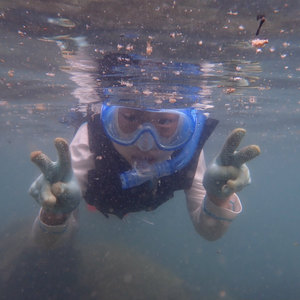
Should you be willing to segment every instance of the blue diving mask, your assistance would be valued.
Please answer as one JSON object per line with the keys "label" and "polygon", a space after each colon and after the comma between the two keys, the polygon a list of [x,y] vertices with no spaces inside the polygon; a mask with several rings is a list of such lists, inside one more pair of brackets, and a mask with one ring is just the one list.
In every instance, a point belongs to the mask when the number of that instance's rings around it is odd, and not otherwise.
{"label": "blue diving mask", "polygon": [[[194,154],[201,136],[206,119],[205,115],[200,111],[193,108],[172,110],[168,109],[152,110],[141,110],[116,106],[111,106],[103,105],[102,110],[101,118],[107,135],[115,142],[122,145],[132,145],[136,143],[139,148],[143,151],[151,150],[154,142],[161,150],[171,151],[180,150],[179,154],[174,157],[174,158],[152,164],[145,163],[133,166],[133,169],[120,174],[121,183],[123,189],[127,189],[161,177],[170,175],[180,170],[188,164]],[[146,116],[145,121],[141,118]]]}
{"label": "blue diving mask", "polygon": [[101,117],[105,131],[109,138],[116,143],[125,146],[129,146],[135,144],[139,147],[141,151],[149,151],[156,145],[159,149],[167,151],[173,151],[181,148],[190,140],[194,133],[196,126],[196,110],[192,109],[140,109],[118,106],[108,106],[103,103]]}

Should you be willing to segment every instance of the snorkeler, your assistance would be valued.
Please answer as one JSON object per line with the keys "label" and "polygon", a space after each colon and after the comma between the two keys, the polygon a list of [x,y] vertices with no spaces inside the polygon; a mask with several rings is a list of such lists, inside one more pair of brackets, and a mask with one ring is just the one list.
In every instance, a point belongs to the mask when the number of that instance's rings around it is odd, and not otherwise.
{"label": "snorkeler", "polygon": [[[201,236],[209,240],[216,240],[224,234],[233,220],[242,210],[242,205],[236,193],[250,183],[250,172],[245,163],[260,154],[260,148],[255,145],[248,146],[238,151],[237,149],[246,131],[240,128],[236,129],[230,134],[218,156],[206,170],[202,148],[219,121],[207,117],[202,111],[193,107],[183,108],[155,108],[130,106],[103,101],[98,111],[88,113],[87,120],[78,129],[69,147],[66,141],[61,138],[54,139],[59,161],[53,163],[44,153],[37,151],[31,153],[31,159],[43,172],[32,184],[29,191],[31,195],[41,206],[40,212],[35,221],[33,231],[37,239],[51,239],[55,244],[73,232],[77,223],[75,218],[81,198],[106,216],[115,215],[122,219],[126,214],[141,211],[152,211],[173,197],[175,190],[185,190],[188,210],[195,228]],[[109,65],[114,67],[124,60],[127,66],[131,63],[138,64],[128,56],[114,55],[109,57]],[[102,66],[103,73],[107,74],[107,70]]]}

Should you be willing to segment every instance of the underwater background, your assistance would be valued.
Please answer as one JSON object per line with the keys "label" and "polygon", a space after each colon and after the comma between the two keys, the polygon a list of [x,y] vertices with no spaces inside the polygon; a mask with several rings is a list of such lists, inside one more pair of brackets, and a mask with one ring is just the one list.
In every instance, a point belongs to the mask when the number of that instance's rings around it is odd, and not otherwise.
{"label": "underwater background", "polygon": [[[300,9],[298,1],[203,1],[145,1],[66,0],[58,1],[2,1],[0,3],[0,131],[1,182],[0,237],[0,299],[107,299],[184,299],[293,300],[300,299],[300,197],[299,173],[300,125]],[[98,98],[89,84],[95,61],[104,54],[118,51],[142,56],[159,61],[182,63],[200,67],[201,71],[196,81],[201,91],[202,103],[211,116],[219,120],[219,125],[205,146],[206,162],[210,162],[218,152],[229,132],[236,127],[243,127],[248,131],[242,145],[259,144],[262,154],[248,164],[253,182],[239,194],[244,209],[222,239],[210,243],[197,234],[188,215],[183,191],[176,193],[175,197],[154,211],[128,215],[124,220],[106,218],[99,213],[88,211],[82,202],[80,209],[80,227],[74,248],[60,252],[32,249],[27,244],[31,226],[40,208],[26,192],[33,180],[39,175],[39,171],[30,161],[30,151],[42,150],[55,161],[56,155],[53,140],[59,136],[71,141],[75,130],[66,117],[73,108]],[[259,24],[258,15],[264,15],[266,19],[257,37],[269,40],[265,45],[258,47],[251,45]],[[168,83],[167,77],[164,83],[167,91]]]}

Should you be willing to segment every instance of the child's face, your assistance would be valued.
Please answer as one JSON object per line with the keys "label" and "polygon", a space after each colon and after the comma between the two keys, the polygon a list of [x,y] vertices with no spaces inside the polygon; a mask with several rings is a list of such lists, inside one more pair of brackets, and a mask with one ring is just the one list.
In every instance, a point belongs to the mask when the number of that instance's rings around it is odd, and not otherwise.
{"label": "child's face", "polygon": [[[118,124],[121,131],[125,134],[133,132],[139,128],[144,123],[151,123],[156,129],[156,130],[161,137],[167,139],[172,137],[176,132],[179,120],[179,116],[171,113],[158,113],[154,112],[137,110],[129,108],[120,108],[118,112]],[[169,159],[173,151],[166,151],[159,149],[153,140],[153,146],[149,147],[141,145],[143,141],[142,137],[140,137],[141,140],[134,144],[126,146],[115,143],[113,143],[116,150],[132,165],[136,162],[140,162],[144,161],[150,164],[157,163]],[[148,138],[152,139],[151,134]]]}

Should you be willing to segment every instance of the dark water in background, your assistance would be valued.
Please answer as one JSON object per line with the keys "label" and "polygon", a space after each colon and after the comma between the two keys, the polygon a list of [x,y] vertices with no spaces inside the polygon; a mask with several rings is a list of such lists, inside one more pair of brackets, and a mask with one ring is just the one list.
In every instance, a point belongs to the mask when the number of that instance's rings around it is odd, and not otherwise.
{"label": "dark water in background", "polygon": [[[1,1],[0,6],[1,41],[0,48],[0,113],[1,195],[0,223],[2,231],[16,220],[34,219],[39,208],[27,194],[27,189],[39,172],[29,161],[29,152],[40,148],[54,159],[56,155],[52,140],[59,135],[71,141],[73,129],[59,122],[64,113],[79,101],[72,94],[76,86],[67,73],[59,69],[67,64],[57,43],[46,40],[54,36],[85,37],[90,45],[85,51],[92,56],[107,51],[116,51],[119,45],[134,45],[134,53],[145,54],[147,42],[151,42],[153,49],[150,57],[154,59],[199,63],[208,62],[214,64],[206,78],[206,85],[211,88],[211,115],[220,120],[220,124],[206,146],[206,158],[208,163],[218,151],[229,131],[237,126],[248,129],[244,144],[259,144],[262,151],[261,156],[249,163],[253,183],[239,194],[243,204],[244,211],[233,223],[227,234],[219,241],[207,242],[195,233],[186,210],[183,194],[179,192],[175,198],[153,212],[129,216],[126,221],[108,220],[96,213],[89,213],[81,206],[81,226],[79,237],[84,244],[86,240],[101,240],[120,243],[132,248],[149,257],[183,279],[199,299],[300,299],[300,287],[299,180],[300,112],[299,81],[300,69],[299,46],[299,30],[300,10],[297,1],[196,1],[125,1],[70,1],[64,3],[41,1]],[[258,24],[255,15],[265,13],[267,21],[261,29],[260,38],[269,38],[269,43],[258,54],[249,41],[254,37]],[[228,93],[228,88],[235,88],[234,93]],[[69,43],[70,39],[62,38],[64,42]]]}

